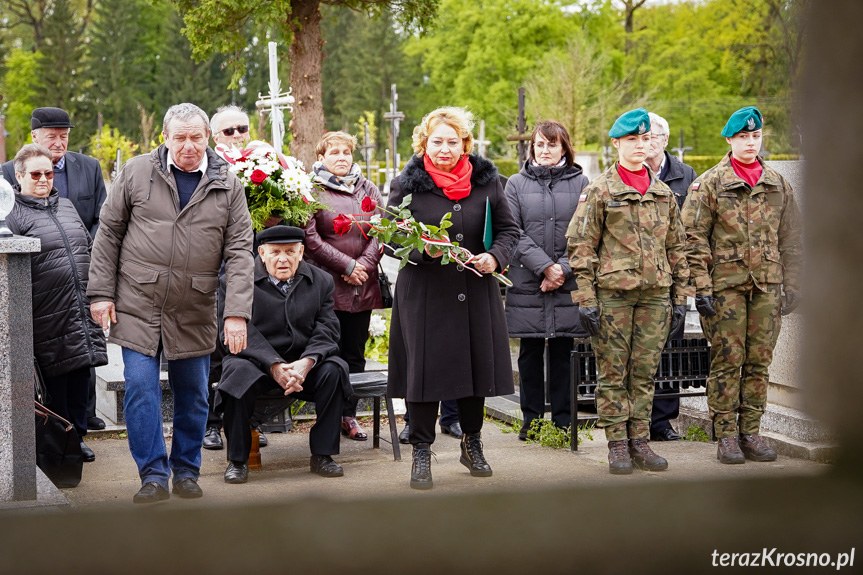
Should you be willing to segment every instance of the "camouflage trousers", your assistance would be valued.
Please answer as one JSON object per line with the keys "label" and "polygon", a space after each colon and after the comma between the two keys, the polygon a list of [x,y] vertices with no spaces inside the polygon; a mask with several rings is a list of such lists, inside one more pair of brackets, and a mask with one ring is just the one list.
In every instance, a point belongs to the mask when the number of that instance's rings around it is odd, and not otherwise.
{"label": "camouflage trousers", "polygon": [[604,428],[607,440],[648,438],[654,390],[654,380],[661,354],[669,333],[671,314],[669,287],[640,290],[596,290],[601,309],[600,334],[591,338],[597,366],[597,379],[596,400],[598,419],[597,427]]}
{"label": "camouflage trousers", "polygon": [[701,318],[702,327],[711,344],[711,367],[707,384],[708,404],[717,439],[738,434],[759,434],[761,418],[767,401],[768,370],[781,326],[780,305],[780,285],[766,284],[761,291],[751,283],[713,293],[717,316]]}

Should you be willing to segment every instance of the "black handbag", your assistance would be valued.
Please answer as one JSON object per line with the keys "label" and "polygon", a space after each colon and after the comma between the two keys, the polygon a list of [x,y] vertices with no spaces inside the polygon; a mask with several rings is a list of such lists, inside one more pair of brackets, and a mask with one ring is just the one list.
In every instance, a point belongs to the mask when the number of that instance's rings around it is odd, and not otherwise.
{"label": "black handbag", "polygon": [[382,298],[382,309],[392,308],[393,304],[393,300],[392,287],[390,282],[380,263],[378,263],[379,271],[379,276],[378,280]]}
{"label": "black handbag", "polygon": [[[60,488],[76,487],[81,482],[84,459],[77,432],[70,422],[47,408],[40,401],[34,400],[35,418],[36,464],[55,485]],[[37,396],[44,401],[45,391],[37,365],[34,372]]]}

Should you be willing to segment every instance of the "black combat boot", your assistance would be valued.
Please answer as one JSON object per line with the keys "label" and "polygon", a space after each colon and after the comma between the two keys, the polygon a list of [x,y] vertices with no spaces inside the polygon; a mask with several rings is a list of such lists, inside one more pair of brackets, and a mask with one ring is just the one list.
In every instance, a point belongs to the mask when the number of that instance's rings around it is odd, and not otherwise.
{"label": "black combat boot", "polygon": [[741,464],[745,463],[745,458],[740,446],[737,436],[722,437],[718,441],[718,446],[717,457],[722,464]]}
{"label": "black combat boot", "polygon": [[414,489],[425,490],[432,489],[431,457],[433,453],[430,449],[430,444],[426,443],[419,443],[414,445],[413,450],[412,469],[411,474],[410,487]]}
{"label": "black combat boot", "polygon": [[757,434],[741,434],[739,438],[739,446],[745,458],[755,461],[764,462],[775,461],[777,458],[777,452],[765,444],[762,437]]}
{"label": "black combat boot", "polygon": [[666,459],[656,454],[650,446],[647,438],[629,439],[629,451],[633,464],[641,470],[650,471],[661,471],[668,469],[668,463]]}
{"label": "black combat boot", "polygon": [[632,473],[632,465],[628,445],[628,440],[624,439],[622,440],[614,440],[608,442],[609,452],[608,458],[609,464],[609,470],[611,474],[623,475]]}
{"label": "black combat boot", "polygon": [[462,438],[460,462],[470,470],[470,474],[475,477],[487,477],[492,476],[492,470],[486,461],[484,456],[482,443],[480,439],[481,433],[465,433]]}

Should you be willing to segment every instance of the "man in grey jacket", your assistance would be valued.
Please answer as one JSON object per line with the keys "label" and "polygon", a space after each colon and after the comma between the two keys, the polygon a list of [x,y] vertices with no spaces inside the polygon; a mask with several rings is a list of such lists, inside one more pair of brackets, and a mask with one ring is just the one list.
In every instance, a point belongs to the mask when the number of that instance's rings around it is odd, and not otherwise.
{"label": "man in grey jacket", "polygon": [[[94,246],[88,291],[93,318],[106,330],[112,322],[109,340],[122,346],[126,386],[125,411],[130,449],[143,484],[132,501],[145,504],[169,498],[168,481],[173,473],[173,493],[187,499],[203,495],[197,483],[207,415],[207,382],[210,353],[214,350],[217,336],[216,295],[219,283],[218,272],[224,260],[227,287],[224,314],[224,343],[233,354],[246,348],[246,322],[250,318],[252,301],[252,227],[242,184],[208,145],[209,131],[207,115],[197,106],[186,103],[170,107],[162,124],[165,143],[150,153],[129,160],[118,175],[101,213],[101,227]],[[161,351],[166,356],[174,400],[173,441],[169,460],[162,432],[159,374]]]}

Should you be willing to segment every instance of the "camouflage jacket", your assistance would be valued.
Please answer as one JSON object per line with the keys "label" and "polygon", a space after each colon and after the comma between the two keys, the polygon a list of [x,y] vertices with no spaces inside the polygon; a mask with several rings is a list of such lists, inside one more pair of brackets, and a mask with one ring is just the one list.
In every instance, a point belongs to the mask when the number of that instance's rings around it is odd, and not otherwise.
{"label": "camouflage jacket", "polygon": [[802,254],[801,241],[801,215],[790,185],[782,176],[759,160],[763,167],[763,174],[753,189],[733,171],[730,153],[692,183],[682,214],[687,236],[687,256],[693,284],[698,294],[703,294],[745,284],[751,280],[757,285],[782,283],[791,288],[798,287]]}
{"label": "camouflage jacket", "polygon": [[583,190],[583,198],[576,210],[566,233],[570,266],[577,281],[577,289],[571,293],[573,301],[583,306],[597,306],[596,289],[631,290],[674,286],[672,292],[673,303],[677,305],[686,303],[686,296],[694,295],[692,288],[688,286],[689,274],[685,253],[685,236],[676,201],[670,189],[651,172],[651,185],[643,196],[620,179],[616,162]]}

